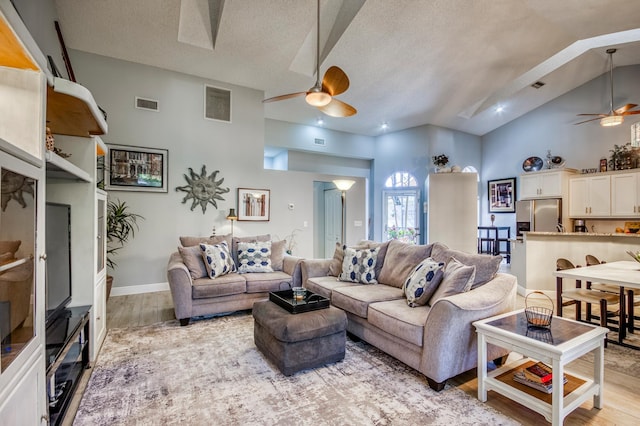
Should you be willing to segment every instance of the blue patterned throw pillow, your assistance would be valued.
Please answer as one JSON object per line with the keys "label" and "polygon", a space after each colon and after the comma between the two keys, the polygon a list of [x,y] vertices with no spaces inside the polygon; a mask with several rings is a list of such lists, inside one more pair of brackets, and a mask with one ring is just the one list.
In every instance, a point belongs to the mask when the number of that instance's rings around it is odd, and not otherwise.
{"label": "blue patterned throw pillow", "polygon": [[343,246],[344,256],[342,266],[342,271],[337,279],[341,281],[369,284],[377,284],[375,273],[375,268],[377,260],[377,256],[380,248],[378,247],[370,249],[356,249]]}
{"label": "blue patterned throw pillow", "polygon": [[443,269],[445,264],[442,262],[438,262],[429,257],[425,259],[415,267],[414,271],[408,277],[404,285],[404,290],[408,305],[411,307],[426,305],[430,298],[435,292],[443,278]]}
{"label": "blue patterned throw pillow", "polygon": [[265,242],[238,242],[238,273],[273,272],[271,257],[271,244],[270,240]]}
{"label": "blue patterned throw pillow", "polygon": [[209,278],[215,279],[214,278],[236,271],[236,266],[230,254],[228,246],[226,242],[221,242],[220,244],[212,245],[204,244],[202,243],[199,245]]}

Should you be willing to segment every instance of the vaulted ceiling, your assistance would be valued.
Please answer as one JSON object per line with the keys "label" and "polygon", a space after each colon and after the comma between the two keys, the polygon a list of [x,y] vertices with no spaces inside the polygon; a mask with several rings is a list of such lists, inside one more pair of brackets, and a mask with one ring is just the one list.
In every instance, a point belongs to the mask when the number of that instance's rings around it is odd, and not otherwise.
{"label": "vaulted ceiling", "polygon": [[[390,132],[427,123],[482,135],[608,71],[606,48],[617,47],[615,66],[640,63],[640,20],[640,1],[624,0],[321,0],[321,75],[330,65],[337,65],[349,75],[350,88],[338,98],[358,108],[357,115],[346,118],[323,117],[326,128],[367,135],[381,134],[381,123],[388,123]],[[315,83],[316,0],[55,0],[66,47],[261,90],[268,97],[307,90]],[[264,105],[265,117],[313,126],[322,114],[300,97]],[[617,106],[633,101],[623,93],[613,93]],[[602,98],[602,112],[609,109],[609,98]],[[546,84],[538,90],[530,86],[539,80]],[[494,110],[499,104],[505,108],[500,114]]]}

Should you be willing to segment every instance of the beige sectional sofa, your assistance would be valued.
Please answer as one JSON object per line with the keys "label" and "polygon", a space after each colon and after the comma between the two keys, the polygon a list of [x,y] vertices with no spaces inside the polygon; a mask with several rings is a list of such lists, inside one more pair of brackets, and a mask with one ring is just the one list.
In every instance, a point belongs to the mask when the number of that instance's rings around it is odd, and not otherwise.
{"label": "beige sectional sofa", "polygon": [[[176,318],[180,320],[181,325],[187,325],[192,317],[251,309],[256,301],[268,299],[268,292],[282,290],[301,285],[300,258],[285,255],[285,241],[271,241],[270,235],[264,235],[252,237],[232,238],[230,234],[216,237],[180,237],[181,244],[176,252],[171,254],[168,262],[167,275],[173,300]],[[199,247],[200,243],[213,245],[225,242],[235,255],[233,260],[237,263],[237,248],[240,242],[270,242],[271,242],[271,263],[273,272],[227,273],[212,279],[207,274],[206,266]]]}
{"label": "beige sectional sofa", "polygon": [[[477,320],[510,311],[515,309],[517,281],[515,276],[498,272],[500,258],[486,255],[469,254],[449,249],[444,244],[410,245],[395,240],[387,243],[362,242],[359,247],[379,247],[375,269],[378,284],[366,284],[338,281],[342,250],[338,248],[333,259],[301,260],[302,283],[308,290],[331,299],[331,304],[346,311],[348,321],[347,332],[377,347],[425,375],[431,388],[439,391],[443,389],[448,379],[477,366],[477,343],[475,330],[472,323]],[[409,307],[403,287],[407,278],[421,261],[428,257],[447,264],[455,258],[457,264],[472,265],[475,273],[469,280],[472,289],[455,294],[446,293],[422,306]],[[488,359],[498,359],[508,354],[508,350],[489,345]],[[448,280],[446,266],[441,286]]]}

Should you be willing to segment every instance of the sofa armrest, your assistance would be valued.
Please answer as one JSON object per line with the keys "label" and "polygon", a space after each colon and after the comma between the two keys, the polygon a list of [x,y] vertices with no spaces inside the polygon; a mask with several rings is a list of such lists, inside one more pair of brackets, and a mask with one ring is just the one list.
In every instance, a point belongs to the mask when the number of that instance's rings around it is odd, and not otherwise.
{"label": "sofa armrest", "polygon": [[173,252],[169,259],[167,269],[167,276],[170,288],[174,306],[175,315],[177,319],[183,319],[192,317],[192,280],[188,269],[183,262],[179,252]]}
{"label": "sofa armrest", "polygon": [[302,284],[305,285],[308,279],[314,277],[327,276],[329,272],[329,267],[331,263],[332,259],[304,259],[301,263]]}
{"label": "sofa armrest", "polygon": [[[423,339],[423,351],[421,363],[421,371],[436,382],[442,382],[447,379],[477,366],[477,340],[475,328],[472,322],[503,313],[514,311],[516,303],[517,280],[515,276],[501,273],[487,283],[473,290],[440,299],[432,307],[427,317]],[[494,359],[509,353],[507,349],[489,346],[488,359]]]}
{"label": "sofa armrest", "polygon": [[302,286],[301,267],[302,258],[294,256],[286,255],[283,260],[283,272],[284,272],[292,276],[292,287],[298,287]]}

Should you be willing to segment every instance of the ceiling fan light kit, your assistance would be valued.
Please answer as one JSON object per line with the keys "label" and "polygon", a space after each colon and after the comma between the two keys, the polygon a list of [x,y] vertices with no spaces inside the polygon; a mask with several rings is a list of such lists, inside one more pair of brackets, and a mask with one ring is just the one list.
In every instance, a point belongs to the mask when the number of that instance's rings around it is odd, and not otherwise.
{"label": "ceiling fan light kit", "polygon": [[619,115],[615,115],[611,116],[603,117],[600,121],[600,125],[603,127],[607,127],[616,126],[622,124],[624,120],[624,117]]}
{"label": "ceiling fan light kit", "polygon": [[306,95],[305,99],[307,103],[313,106],[318,107],[322,107],[330,103],[332,99],[332,96],[322,91],[322,88],[318,87],[313,87]]}

